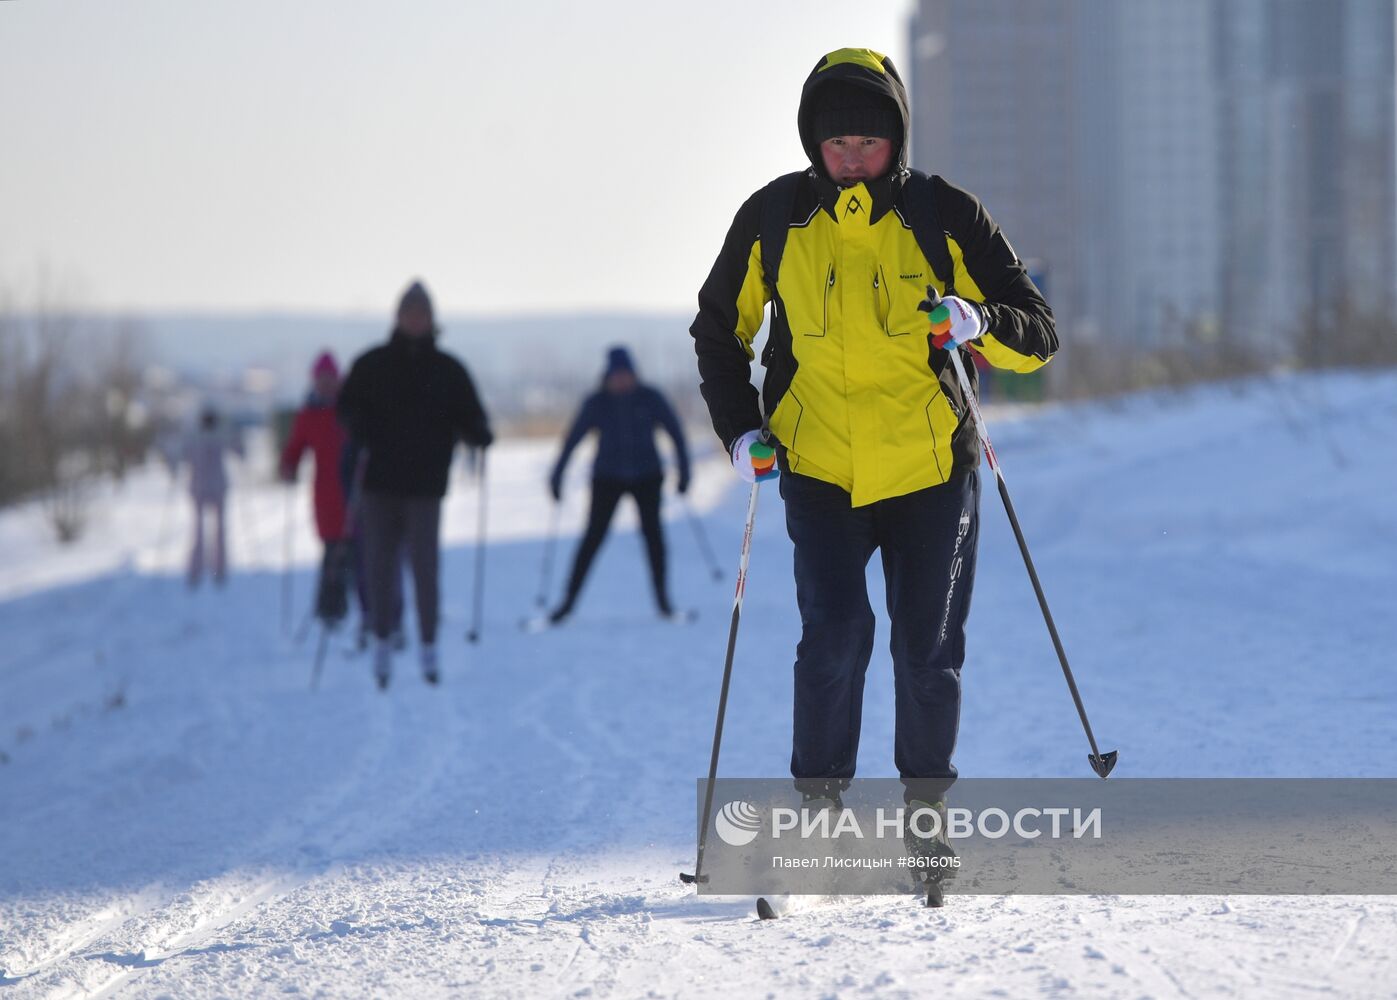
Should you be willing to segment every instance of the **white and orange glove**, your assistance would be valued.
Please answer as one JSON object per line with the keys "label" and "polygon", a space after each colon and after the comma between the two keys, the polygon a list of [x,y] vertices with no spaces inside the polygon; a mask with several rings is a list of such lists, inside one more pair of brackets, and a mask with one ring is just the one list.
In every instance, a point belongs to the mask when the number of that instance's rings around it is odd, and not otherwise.
{"label": "white and orange glove", "polygon": [[952,350],[981,336],[984,332],[983,316],[975,304],[956,296],[941,297],[932,286],[927,285],[927,298],[917,307],[929,314],[933,346],[943,349]]}
{"label": "white and orange glove", "polygon": [[756,429],[747,432],[734,441],[730,455],[734,469],[745,482],[751,483],[762,482],[777,478],[779,474],[776,466],[775,449],[769,442],[769,435],[761,429]]}

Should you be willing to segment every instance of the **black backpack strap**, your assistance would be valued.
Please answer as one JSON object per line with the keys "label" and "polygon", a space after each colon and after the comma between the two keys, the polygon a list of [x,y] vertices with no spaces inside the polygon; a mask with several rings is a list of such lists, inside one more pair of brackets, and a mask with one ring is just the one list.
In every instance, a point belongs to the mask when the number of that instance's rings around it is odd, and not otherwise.
{"label": "black backpack strap", "polygon": [[[940,222],[934,194],[937,178],[911,169],[903,187],[903,206],[917,242],[937,278],[943,283],[943,295],[950,296],[957,294],[954,283],[954,264],[947,242],[948,234]],[[961,413],[963,421],[967,410],[962,390],[953,373],[953,367],[946,362],[947,353],[934,345],[928,332],[928,364],[941,381],[943,391],[954,409]],[[972,389],[978,384],[978,369],[971,361],[968,351],[962,347],[961,352]],[[972,432],[967,446],[973,452],[979,447]]]}
{"label": "black backpack strap", "polygon": [[955,295],[953,261],[947,245],[947,234],[939,219],[934,192],[935,178],[916,170],[909,170],[903,185],[905,195],[903,202],[914,237],[937,277],[943,284],[945,295]]}
{"label": "black backpack strap", "polygon": [[783,175],[768,183],[763,190],[760,227],[761,259],[764,281],[770,296],[775,299],[781,261],[789,230],[798,182],[804,175],[803,171]]}

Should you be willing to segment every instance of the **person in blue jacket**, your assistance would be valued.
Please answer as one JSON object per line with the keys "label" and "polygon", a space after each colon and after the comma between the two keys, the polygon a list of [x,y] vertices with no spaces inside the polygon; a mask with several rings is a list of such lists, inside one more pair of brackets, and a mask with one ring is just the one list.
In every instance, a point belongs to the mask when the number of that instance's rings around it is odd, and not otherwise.
{"label": "person in blue jacket", "polygon": [[658,390],[639,382],[629,353],[623,346],[610,349],[601,389],[586,398],[569,431],[551,475],[550,486],[555,501],[561,499],[563,474],[573,450],[590,431],[597,430],[599,437],[592,478],[592,492],[588,523],[576,554],[564,598],[549,616],[556,624],[571,614],[594,558],[607,535],[617,504],[628,493],[636,500],[649,561],[656,605],[662,618],[674,617],[666,582],[666,553],[660,515],[662,467],[654,440],[656,426],[662,427],[673,440],[678,464],[677,490],[686,493],[690,478],[690,464],[684,433],[672,407]]}

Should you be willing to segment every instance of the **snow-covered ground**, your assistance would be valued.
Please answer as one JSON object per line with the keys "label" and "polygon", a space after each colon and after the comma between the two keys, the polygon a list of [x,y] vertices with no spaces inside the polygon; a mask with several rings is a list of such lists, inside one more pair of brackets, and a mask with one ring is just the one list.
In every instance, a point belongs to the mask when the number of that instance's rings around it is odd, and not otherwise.
{"label": "snow-covered ground", "polygon": [[[700,611],[698,624],[679,628],[654,620],[632,522],[608,542],[574,622],[536,637],[516,630],[538,588],[548,508],[542,485],[552,445],[519,442],[492,453],[488,585],[483,643],[467,645],[476,492],[459,476],[447,515],[443,687],[423,686],[407,653],[387,694],[372,689],[367,662],[334,650],[320,691],[308,690],[311,644],[297,645],[280,630],[285,492],[245,472],[229,512],[235,574],[224,592],[187,592],[178,575],[187,513],[154,470],[104,500],[83,547],[62,553],[42,539],[38,513],[22,508],[0,516],[0,997],[435,996],[1397,996],[1397,901],[1380,897],[954,897],[938,912],[889,896],[854,900],[763,925],[746,898],[697,898],[676,876],[693,864],[694,780],[706,770],[745,496],[717,459],[700,466],[694,501],[724,562],[725,583],[713,583],[677,504],[669,526],[676,599]],[[1296,377],[991,419],[1012,491],[1102,745],[1120,749],[1119,776],[1397,776],[1397,460],[1397,375]],[[986,491],[958,763],[964,776],[1082,776],[1085,745],[996,495]],[[767,489],[761,506],[723,754],[724,775],[782,776],[789,756],[790,663],[798,629],[780,499]],[[870,672],[860,773],[891,776],[892,683],[882,648]],[[308,497],[295,497],[298,618],[311,589]],[[584,492],[574,485],[563,524],[576,531]]]}

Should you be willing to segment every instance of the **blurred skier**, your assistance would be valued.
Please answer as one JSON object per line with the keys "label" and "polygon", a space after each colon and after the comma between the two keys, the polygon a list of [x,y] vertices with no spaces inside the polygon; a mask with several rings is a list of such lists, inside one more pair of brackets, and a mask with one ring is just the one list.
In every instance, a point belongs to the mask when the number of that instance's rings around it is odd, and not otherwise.
{"label": "blurred skier", "polygon": [[549,481],[554,501],[561,500],[563,475],[573,450],[590,431],[598,431],[598,446],[592,472],[592,491],[588,524],[577,551],[564,598],[548,617],[551,623],[561,622],[572,612],[593,561],[608,532],[611,521],[620,499],[628,494],[636,500],[649,562],[654,595],[659,614],[667,619],[676,617],[667,590],[665,545],[660,514],[662,467],[654,439],[656,428],[663,428],[673,441],[678,463],[677,490],[682,494],[688,490],[690,475],[689,457],[683,430],[669,402],[655,389],[638,381],[629,352],[623,346],[610,349],[600,390],[586,398],[567,435]]}
{"label": "blurred skier", "polygon": [[[226,428],[216,409],[210,406],[201,411],[198,425],[186,438],[178,460],[190,468],[190,493],[194,509],[194,528],[187,580],[191,589],[198,587],[207,568],[215,584],[222,585],[226,580],[227,570],[226,547],[226,498],[229,484],[224,458],[230,451],[241,458],[245,455],[241,440]],[[209,515],[213,520],[212,553],[208,552],[205,537],[205,520]]]}
{"label": "blurred skier", "polygon": [[[360,608],[360,621],[356,644],[359,651],[366,649],[373,631],[364,538],[362,504],[353,504],[353,498],[362,494],[363,463],[367,462],[367,453],[363,446],[350,437],[343,451],[339,471],[340,487],[350,501],[349,522],[347,528],[353,581]],[[393,574],[388,616],[391,622],[390,645],[393,651],[400,651],[406,647],[406,638],[403,629],[403,596],[402,579],[407,567],[405,551],[398,572]]]}
{"label": "blurred skier", "polygon": [[340,388],[340,373],[334,357],[327,351],[319,355],[311,369],[312,387],[304,405],[295,418],[280,460],[280,476],[288,484],[294,483],[302,455],[308,450],[314,455],[313,505],[317,532],[324,546],[316,603],[316,616],[329,626],[338,625],[348,614],[348,580],[352,570],[350,528],[347,517],[347,493],[339,475],[348,436],[339,421],[335,406]]}
{"label": "blurred skier", "polygon": [[[1025,373],[1046,364],[1058,346],[1052,314],[1005,237],[974,195],[906,168],[907,94],[891,60],[868,49],[843,49],[823,56],[804,84],[797,124],[810,166],[764,186],[739,209],[700,296],[692,331],[703,388],[714,426],[740,475],[749,482],[778,476],[794,553],[796,592],[803,632],[795,657],[792,774],[812,809],[833,806],[855,773],[865,676],[873,646],[875,622],[865,576],[868,560],[881,549],[889,616],[896,702],[894,758],[909,802],[944,809],[943,795],[957,777],[952,758],[958,732],[965,639],[978,535],[979,445],[948,351],[976,352],[996,367]],[[750,382],[753,345],[769,300],[774,308],[761,361],[767,370],[761,397]],[[928,318],[919,308],[932,284],[944,298]],[[937,851],[920,840],[908,850]]]}
{"label": "blurred skier", "polygon": [[339,395],[338,410],[352,438],[366,450],[361,503],[370,609],[375,640],[373,672],[380,688],[387,688],[391,667],[395,575],[400,574],[404,548],[412,571],[419,626],[421,668],[425,679],[434,685],[439,679],[436,639],[439,614],[439,540],[441,507],[454,450],[459,441],[482,448],[493,443],[493,435],[472,380],[461,361],[436,346],[437,329],[430,297],[421,282],[415,282],[403,293],[389,342],[366,352],[355,361]]}

